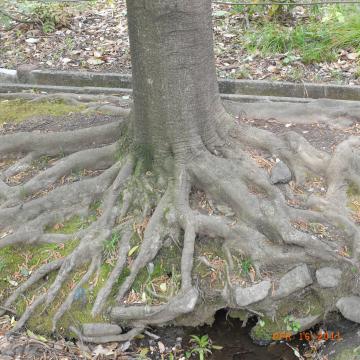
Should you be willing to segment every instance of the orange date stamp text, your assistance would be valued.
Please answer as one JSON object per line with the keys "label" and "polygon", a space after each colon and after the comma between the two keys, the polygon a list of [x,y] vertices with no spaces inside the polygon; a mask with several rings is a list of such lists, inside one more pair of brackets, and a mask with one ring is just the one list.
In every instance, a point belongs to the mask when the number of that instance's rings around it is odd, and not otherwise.
{"label": "orange date stamp text", "polygon": [[272,335],[272,340],[278,341],[282,340],[287,341],[297,340],[302,341],[311,341],[316,340],[321,341],[319,340],[326,341],[338,341],[343,340],[339,331],[335,332],[336,331],[320,331],[317,333],[315,333],[304,331],[294,335],[289,331],[281,331],[279,332],[274,332]]}

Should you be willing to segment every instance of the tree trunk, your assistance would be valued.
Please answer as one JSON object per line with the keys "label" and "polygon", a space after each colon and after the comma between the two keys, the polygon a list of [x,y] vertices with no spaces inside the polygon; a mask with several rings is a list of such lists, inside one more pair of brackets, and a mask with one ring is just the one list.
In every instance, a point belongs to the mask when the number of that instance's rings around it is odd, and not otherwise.
{"label": "tree trunk", "polygon": [[132,65],[134,100],[134,126],[136,140],[139,148],[164,161],[164,157],[173,156],[179,161],[187,161],[203,149],[211,147],[217,137],[215,127],[215,118],[224,113],[219,94],[214,60],[211,15],[211,0],[128,0],[129,33],[132,59]]}
{"label": "tree trunk", "polygon": [[[51,324],[49,332],[70,327],[84,342],[116,342],[131,339],[149,325],[162,325],[177,322],[196,325],[208,320],[218,308],[251,309],[251,315],[263,313],[262,321],[252,332],[254,338],[271,342],[273,330],[283,331],[288,325],[289,314],[296,314],[302,330],[309,328],[327,312],[337,308],[350,319],[355,304],[360,304],[360,292],[357,279],[360,260],[360,233],[357,222],[358,216],[348,205],[360,201],[360,137],[350,136],[341,142],[331,154],[317,148],[293,130],[281,136],[236,119],[226,113],[221,103],[217,84],[212,41],[211,0],[127,0],[133,72],[134,106],[130,115],[117,123],[58,133],[15,133],[0,136],[0,165],[7,155],[22,157],[0,170],[0,247],[54,243],[69,247],[70,252],[40,265],[2,304],[0,316],[17,304],[23,294],[32,300],[12,329],[17,332],[31,318],[33,324]],[[340,116],[356,119],[351,112],[340,112],[337,104],[329,111],[310,102],[301,104],[301,115],[319,113],[327,126]],[[8,185],[8,179],[17,180],[34,172],[34,162],[46,155],[60,157],[31,179],[15,186]],[[72,221],[74,216],[84,217],[84,224],[72,234],[47,232],[56,225]],[[287,121],[294,104],[265,102],[266,109],[272,108]],[[78,309],[78,294],[87,284],[92,292],[93,306]],[[121,335],[119,326],[97,323],[102,313],[113,322],[123,323],[132,330]],[[160,274],[150,268],[161,271],[161,281],[167,277],[166,292],[157,292],[150,287]],[[276,182],[262,167],[279,171],[279,166],[286,170]],[[36,293],[37,284],[55,271],[56,277],[48,277],[46,292]],[[320,192],[299,188],[307,178],[315,187],[324,186]],[[135,147],[128,146],[128,137],[118,138],[129,130],[133,131]],[[68,280],[76,283],[69,293],[58,297]],[[158,162],[150,173],[142,164],[150,158]],[[198,266],[216,270],[216,282]],[[63,94],[61,98],[78,104],[79,96],[67,97]],[[149,275],[139,291],[135,283],[144,280],[143,271]],[[269,162],[269,156],[281,159],[284,164]],[[81,173],[80,180],[71,180],[73,171]],[[86,322],[84,329],[74,329],[73,324]],[[18,258],[18,247],[14,246],[10,257]],[[270,112],[262,114],[263,120],[275,118]],[[331,287],[327,286],[328,273],[332,274]],[[134,154],[133,149],[142,152],[139,160]],[[100,275],[103,284],[93,287]],[[95,317],[97,332],[89,321]],[[79,239],[75,248],[70,240]],[[352,130],[347,123],[344,134]],[[291,178],[297,186],[287,185]],[[111,99],[118,107],[119,98]],[[57,323],[64,317],[61,327]]]}

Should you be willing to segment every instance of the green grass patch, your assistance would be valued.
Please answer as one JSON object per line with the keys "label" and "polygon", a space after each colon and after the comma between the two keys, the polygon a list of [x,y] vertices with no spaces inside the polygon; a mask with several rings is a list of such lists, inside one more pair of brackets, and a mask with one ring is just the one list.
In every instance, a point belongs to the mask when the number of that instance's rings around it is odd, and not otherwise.
{"label": "green grass patch", "polygon": [[62,116],[67,115],[70,113],[80,112],[86,108],[84,106],[80,106],[68,105],[61,101],[48,101],[33,103],[27,101],[19,100],[2,100],[0,103],[0,124],[12,122],[15,123],[19,123],[29,118],[37,116]]}
{"label": "green grass patch", "polygon": [[55,224],[52,226],[48,226],[45,228],[45,232],[49,233],[64,234],[72,234],[86,227],[90,223],[83,218],[79,216],[75,216],[70,219],[66,221],[63,223],[59,223]]}
{"label": "green grass patch", "polygon": [[289,26],[273,22],[265,22],[262,24],[257,24],[250,29],[244,32],[242,39],[242,45],[247,49],[251,51],[259,51],[263,55],[286,54],[284,60],[284,64],[300,59],[304,63],[314,63],[328,61],[334,61],[338,56],[339,50],[344,49],[360,52],[360,11],[357,9],[352,12],[350,10],[339,12],[334,11],[321,19],[315,17],[309,19],[305,22],[299,22],[293,26]]}

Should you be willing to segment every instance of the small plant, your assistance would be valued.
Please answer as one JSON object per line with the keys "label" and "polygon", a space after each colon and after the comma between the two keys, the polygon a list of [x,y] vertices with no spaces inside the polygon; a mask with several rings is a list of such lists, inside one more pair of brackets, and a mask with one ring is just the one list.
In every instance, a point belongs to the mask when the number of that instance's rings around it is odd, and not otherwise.
{"label": "small plant", "polygon": [[251,259],[247,258],[241,261],[241,273],[245,275],[246,275],[250,272],[252,268],[252,264]]}
{"label": "small plant", "polygon": [[284,322],[286,325],[286,329],[287,331],[291,331],[295,333],[299,332],[301,328],[301,324],[292,317],[294,316],[289,315],[284,318]]}
{"label": "small plant", "polygon": [[192,354],[194,354],[198,355],[199,360],[204,360],[207,355],[207,354],[211,354],[213,349],[216,350],[221,350],[222,348],[223,347],[217,345],[213,345],[211,341],[207,335],[200,336],[192,335],[191,334],[191,338],[189,342],[193,344],[193,348],[185,354],[187,359],[189,359]]}
{"label": "small plant", "polygon": [[110,238],[104,243],[103,252],[103,253],[105,257],[109,257],[116,251],[117,245],[120,239],[120,233],[118,232],[116,232],[112,234],[111,238]]}

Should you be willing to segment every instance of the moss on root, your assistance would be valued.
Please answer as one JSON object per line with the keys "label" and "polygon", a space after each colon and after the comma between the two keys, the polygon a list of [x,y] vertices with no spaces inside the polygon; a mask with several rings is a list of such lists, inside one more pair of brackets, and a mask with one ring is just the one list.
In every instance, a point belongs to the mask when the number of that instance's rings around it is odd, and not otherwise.
{"label": "moss on root", "polygon": [[[84,285],[81,289],[71,308],[60,320],[57,327],[59,335],[66,336],[71,336],[69,329],[70,325],[76,325],[85,323],[104,322],[109,321],[105,314],[93,317],[91,312],[96,296],[107,280],[114,265],[109,256],[101,266],[98,275],[94,275],[88,284]],[[180,274],[180,267],[173,265],[179,261],[179,255],[177,250],[172,246],[164,248],[159,255],[154,265],[151,275],[146,268],[141,271],[137,277],[132,287],[133,291],[141,296],[143,292],[146,292],[145,286],[151,284],[164,296],[168,296],[171,289],[168,285],[166,290],[161,292],[159,286],[166,278],[176,280],[177,274]],[[40,333],[46,336],[50,336],[52,331],[52,319],[59,306],[63,303],[75,284],[77,283],[84,274],[88,265],[77,270],[67,282],[63,286],[55,300],[50,307],[46,309],[41,305],[27,323],[27,328],[36,333]],[[20,315],[25,309],[27,304],[26,300],[33,299],[34,295],[40,291],[45,291],[50,285],[55,278],[56,274],[49,275],[49,278],[42,287],[38,284],[25,294],[25,298],[23,298],[16,304],[16,310]],[[129,270],[126,266],[113,288],[105,308],[112,306],[116,294],[119,288],[125,279],[129,274]],[[151,304],[156,304],[160,300],[147,293],[146,303]],[[127,262],[131,261],[130,255]]]}
{"label": "moss on root", "polygon": [[[97,279],[93,278],[90,283],[81,288],[75,296],[75,300],[70,308],[59,321],[57,327],[57,334],[63,336],[71,336],[69,329],[70,325],[77,326],[78,324],[100,322],[106,321],[104,316],[92,317],[91,312],[93,302],[100,288],[96,283]],[[52,304],[48,307],[40,306],[29,320],[26,327],[35,333],[39,333],[48,337],[52,335],[52,320],[56,312],[60,306],[65,300],[75,285],[79,281],[86,271],[86,265],[76,271],[72,276],[70,280],[66,281]],[[26,299],[33,299],[35,294],[39,293],[39,284],[26,293]],[[27,305],[26,300],[22,299],[17,303],[17,310],[20,314],[25,310]],[[48,280],[40,290],[41,291],[46,291],[55,278],[56,273],[50,275]]]}
{"label": "moss on root", "polygon": [[[0,281],[0,298],[3,300],[9,296],[17,285],[25,281],[31,274],[35,270],[44,264],[55,259],[64,257],[71,253],[75,249],[78,244],[78,240],[73,240],[63,244],[49,244],[37,246],[24,246],[20,247],[14,246],[8,246],[0,249],[0,263],[2,275]],[[21,314],[25,309],[26,300],[31,298],[31,291],[22,298],[21,298],[15,306],[17,314]],[[42,287],[42,284],[37,284],[34,294],[38,289]]]}
{"label": "moss on root", "polygon": [[27,101],[19,100],[2,100],[0,103],[0,124],[10,122],[19,123],[29,118],[36,116],[44,116],[42,115],[51,116],[58,116],[67,115],[70,113],[80,112],[86,108],[82,105],[78,106],[66,104],[62,101],[57,100],[53,101],[36,102],[32,103]]}
{"label": "moss on root", "polygon": [[100,210],[101,205],[101,201],[97,201],[90,204],[89,209],[89,215],[84,217],[76,215],[61,223],[57,223],[50,225],[45,228],[45,232],[49,233],[60,234],[67,234],[67,235],[76,233],[76,232],[89,226],[92,222],[96,221],[97,217],[100,215],[101,209]]}
{"label": "moss on root", "polygon": [[[48,244],[36,246],[8,246],[0,249],[0,267],[2,272],[2,276],[0,280],[0,297],[2,300],[6,299],[17,285],[25,281],[31,274],[35,270],[44,264],[59,258],[63,258],[72,253],[79,243],[79,240],[75,239],[59,244]],[[67,330],[69,326],[75,323],[94,322],[98,319],[93,319],[90,313],[93,301],[102,284],[107,278],[111,270],[111,265],[104,263],[99,274],[99,278],[92,291],[90,291],[89,286],[85,287],[79,296],[79,300],[74,303],[72,310],[61,319],[59,326],[60,332],[64,335],[68,335]],[[33,317],[31,317],[27,325],[30,330],[49,336],[52,329],[52,318],[59,306],[66,298],[72,288],[84,273],[85,269],[78,269],[67,283],[65,283],[55,301],[50,308],[46,309],[39,307]],[[72,234],[90,225],[96,218],[96,212],[99,210],[100,204],[95,202],[90,208],[90,215],[86,217],[75,216],[60,224],[55,224],[44,229],[49,233]],[[45,277],[43,283],[38,283],[31,288],[14,304],[14,308],[19,317],[26,309],[26,308],[39,293],[48,289],[50,285],[55,279],[57,273],[55,272]]]}

